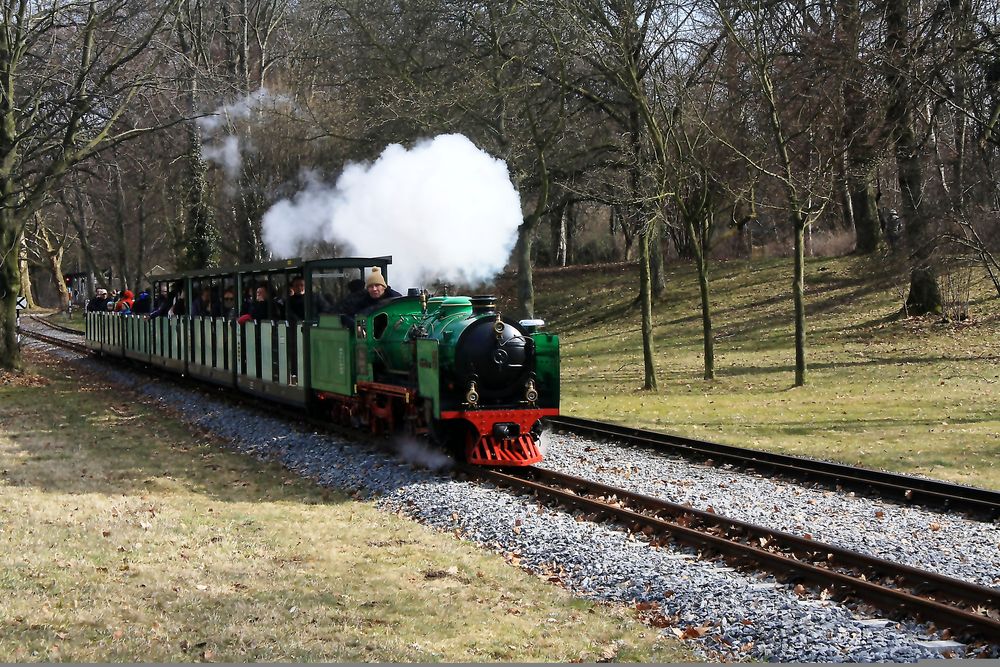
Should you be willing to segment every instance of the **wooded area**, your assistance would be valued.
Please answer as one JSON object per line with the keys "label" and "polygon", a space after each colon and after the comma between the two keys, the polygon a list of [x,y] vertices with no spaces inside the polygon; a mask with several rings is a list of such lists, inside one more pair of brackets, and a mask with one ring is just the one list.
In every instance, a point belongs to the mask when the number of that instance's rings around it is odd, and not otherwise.
{"label": "wooded area", "polygon": [[533,266],[637,259],[642,269],[639,293],[648,389],[657,387],[650,313],[665,292],[663,263],[667,257],[689,258],[700,276],[706,379],[714,375],[709,274],[712,256],[775,252],[795,257],[791,280],[796,334],[796,384],[806,383],[805,257],[824,239],[848,239],[830,251],[886,254],[908,264],[912,283],[901,307],[908,315],[940,311],[939,277],[955,261],[975,261],[991,275],[1000,297],[1000,4],[979,0],[688,0],[387,1],[383,0],[103,0],[0,0],[0,368],[19,364],[13,326],[15,297],[29,291],[29,276],[59,287],[59,299],[69,302],[64,273],[82,274],[106,285],[109,270],[119,288],[142,286],[154,265],[172,270],[268,259],[260,222],[270,206],[314,179],[334,180],[347,162],[373,160],[388,145],[459,132],[508,165],[524,211],[514,256],[522,315],[533,315]]}

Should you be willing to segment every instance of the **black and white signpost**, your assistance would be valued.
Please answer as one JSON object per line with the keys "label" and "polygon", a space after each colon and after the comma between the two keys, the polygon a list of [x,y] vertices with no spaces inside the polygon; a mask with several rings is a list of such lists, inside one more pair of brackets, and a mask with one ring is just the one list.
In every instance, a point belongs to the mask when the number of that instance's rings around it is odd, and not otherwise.
{"label": "black and white signpost", "polygon": [[27,299],[23,296],[18,296],[16,303],[16,337],[17,343],[19,346],[21,341],[20,328],[20,311],[27,309]]}

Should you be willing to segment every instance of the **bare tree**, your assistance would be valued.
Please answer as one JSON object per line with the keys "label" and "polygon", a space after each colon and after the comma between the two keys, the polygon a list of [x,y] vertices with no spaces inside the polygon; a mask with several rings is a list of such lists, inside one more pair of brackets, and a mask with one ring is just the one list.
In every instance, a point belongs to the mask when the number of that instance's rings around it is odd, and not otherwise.
{"label": "bare tree", "polygon": [[876,178],[881,156],[878,118],[873,111],[882,108],[878,101],[880,92],[871,70],[861,58],[863,24],[858,0],[836,0],[835,7],[836,22],[833,58],[839,59],[842,64],[839,74],[843,118],[841,127],[844,155],[842,162],[847,195],[843,204],[846,216],[855,229],[856,251],[860,253],[874,252],[883,244],[882,233],[877,206]]}
{"label": "bare tree", "polygon": [[652,321],[654,244],[662,227],[664,206],[672,193],[667,182],[667,171],[670,160],[667,135],[671,117],[661,114],[662,104],[657,98],[658,89],[650,83],[650,73],[677,41],[677,32],[685,19],[685,12],[672,3],[661,0],[617,0],[610,2],[595,0],[555,0],[563,22],[572,27],[568,34],[573,39],[561,48],[568,56],[587,65],[593,73],[588,77],[564,77],[561,82],[566,88],[597,106],[624,130],[626,138],[621,150],[625,159],[629,196],[619,198],[634,218],[633,227],[640,229],[640,285],[639,296],[644,366],[644,390],[657,389]]}
{"label": "bare tree", "polygon": [[30,264],[49,273],[56,288],[61,309],[67,309],[71,302],[71,296],[66,283],[62,266],[64,254],[68,244],[72,241],[69,227],[65,224],[60,225],[54,214],[54,207],[46,207],[35,212],[25,229],[26,245]]}
{"label": "bare tree", "polygon": [[[787,5],[766,8],[758,4],[737,2],[725,5],[717,4],[718,14],[732,43],[744,54],[757,84],[756,94],[762,103],[764,120],[775,159],[773,168],[761,162],[754,162],[754,167],[779,184],[784,194],[786,210],[794,240],[794,273],[792,287],[794,307],[795,387],[806,383],[805,230],[830,196],[831,153],[823,156],[812,127],[832,101],[821,96],[822,86],[815,76],[816,71],[806,59],[797,60],[784,54],[804,51],[789,48],[802,34],[799,22],[803,19],[797,6]],[[803,81],[808,88],[813,94],[802,94]],[[776,76],[781,76],[783,85],[776,84]],[[796,81],[796,86],[789,86],[789,81]]]}
{"label": "bare tree", "polygon": [[909,292],[905,304],[906,312],[914,315],[941,311],[941,297],[934,260],[935,243],[924,195],[924,170],[915,117],[920,101],[919,87],[913,71],[913,49],[911,17],[912,0],[886,0],[885,73],[890,96],[887,114],[887,123],[895,153],[903,216],[911,263]]}
{"label": "bare tree", "polygon": [[20,288],[17,254],[23,227],[72,167],[104,147],[150,131],[153,126],[121,127],[118,121],[142,89],[147,88],[158,61],[148,53],[148,47],[168,24],[176,3],[168,0],[149,7],[128,0],[80,1],[58,0],[42,4],[26,0],[3,0],[0,4],[0,148],[0,369],[20,366],[20,353],[16,344],[14,307]]}

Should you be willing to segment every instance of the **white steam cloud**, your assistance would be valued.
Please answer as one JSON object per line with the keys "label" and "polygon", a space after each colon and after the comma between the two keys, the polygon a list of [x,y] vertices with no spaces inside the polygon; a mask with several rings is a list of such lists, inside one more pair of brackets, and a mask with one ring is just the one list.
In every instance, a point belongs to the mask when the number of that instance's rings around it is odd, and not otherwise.
{"label": "white steam cloud", "polygon": [[396,450],[399,456],[407,462],[436,472],[450,469],[454,466],[455,462],[452,458],[443,452],[432,448],[426,443],[407,437],[399,437],[396,442]]}
{"label": "white steam cloud", "polygon": [[232,103],[221,106],[196,120],[204,141],[203,155],[205,159],[222,167],[227,177],[231,181],[237,177],[242,167],[242,152],[252,147],[248,137],[240,137],[231,133],[237,121],[247,121],[255,112],[294,108],[294,102],[285,95],[271,93],[263,87]]}
{"label": "white steam cloud", "polygon": [[297,255],[303,246],[320,240],[338,243],[357,256],[393,255],[388,281],[397,291],[438,281],[477,285],[489,281],[504,268],[514,244],[522,218],[520,198],[510,179],[506,164],[476,147],[469,139],[456,133],[422,141],[409,150],[398,144],[389,145],[372,164],[348,164],[333,188],[312,179],[303,191],[274,205],[263,217],[263,238],[268,247],[278,258]]}

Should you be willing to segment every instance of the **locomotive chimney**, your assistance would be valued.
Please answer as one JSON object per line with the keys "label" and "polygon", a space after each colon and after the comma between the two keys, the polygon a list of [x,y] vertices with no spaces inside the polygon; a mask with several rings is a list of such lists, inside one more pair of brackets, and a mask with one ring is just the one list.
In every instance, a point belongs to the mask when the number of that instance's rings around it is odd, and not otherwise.
{"label": "locomotive chimney", "polygon": [[480,295],[469,298],[472,306],[472,314],[477,315],[491,313],[495,311],[496,303],[496,298],[492,295]]}

